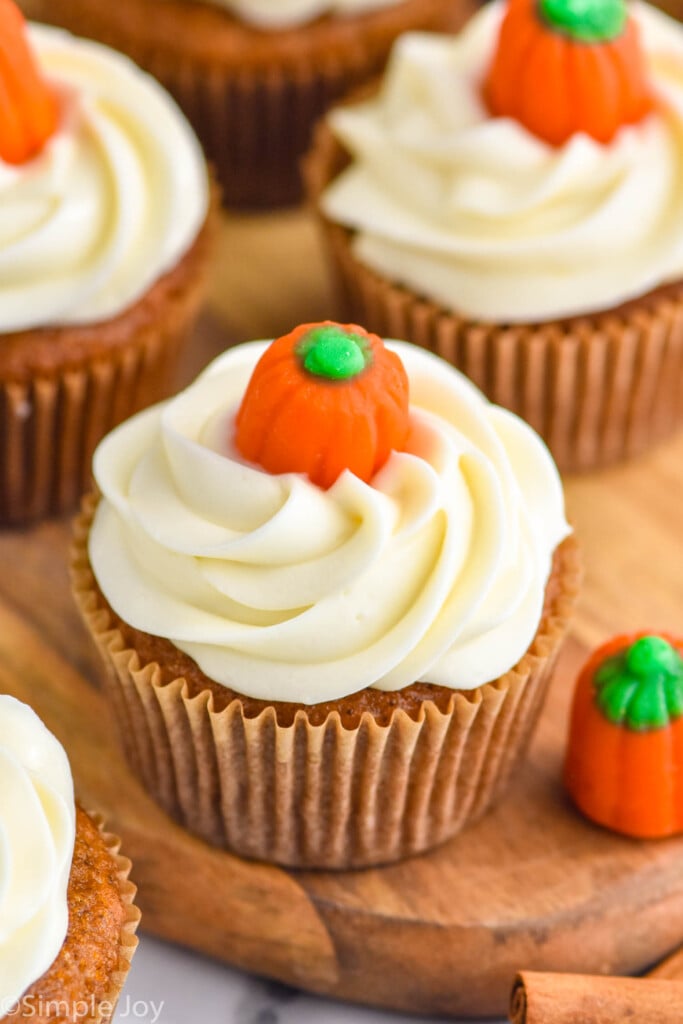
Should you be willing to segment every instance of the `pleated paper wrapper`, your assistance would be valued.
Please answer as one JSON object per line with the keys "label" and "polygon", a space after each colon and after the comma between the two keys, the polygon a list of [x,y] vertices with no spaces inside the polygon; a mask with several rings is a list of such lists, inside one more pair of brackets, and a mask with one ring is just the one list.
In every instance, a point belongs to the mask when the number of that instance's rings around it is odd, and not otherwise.
{"label": "pleated paper wrapper", "polygon": [[31,17],[65,26],[76,34],[95,38],[127,54],[152,74],[172,93],[189,118],[217,172],[227,205],[268,207],[298,202],[303,192],[298,162],[307,149],[313,124],[333,102],[354,87],[381,72],[395,37],[407,30],[455,27],[475,8],[474,0],[408,0],[359,16],[319,19],[293,30],[263,32],[236,20],[218,5],[199,4],[188,0],[154,3],[154,15],[149,0],[122,0],[113,4],[95,0],[24,0],[23,7]]}
{"label": "pleated paper wrapper", "polygon": [[545,439],[561,471],[581,471],[601,467],[640,453],[683,426],[683,283],[615,310],[562,322],[512,325],[470,321],[385,278],[359,261],[353,251],[353,232],[328,220],[319,209],[324,188],[348,165],[348,156],[326,123],[320,123],[305,168],[308,193],[317,213],[338,291],[341,318],[359,323],[383,337],[408,340],[438,354],[468,376],[492,401],[520,415]]}
{"label": "pleated paper wrapper", "polygon": [[106,830],[104,820],[99,813],[90,813],[89,817],[97,824],[108,852],[116,864],[120,895],[124,909],[124,918],[121,929],[117,962],[111,978],[108,991],[101,1004],[107,1007],[107,1013],[101,1011],[92,1018],[92,1024],[106,1024],[113,1019],[113,1015],[108,1008],[115,1009],[125,983],[138,942],[136,933],[141,917],[140,911],[134,902],[137,888],[129,878],[132,866],[131,861],[120,853],[121,839]]}
{"label": "pleated paper wrapper", "polygon": [[71,568],[74,592],[81,613],[106,665],[106,690],[117,719],[128,759],[146,788],[174,819],[209,842],[248,857],[295,867],[348,868],[391,862],[439,844],[482,815],[502,793],[529,743],[577,593],[580,573],[576,542],[570,536],[556,555],[553,597],[527,654],[504,676],[473,691],[455,691],[445,712],[426,700],[416,719],[397,709],[383,726],[366,712],[355,727],[342,726],[338,712],[331,713],[322,724],[312,724],[304,710],[297,712],[293,724],[281,726],[271,706],[255,717],[246,717],[239,699],[217,712],[209,690],[191,696],[183,677],[163,684],[158,664],[145,664],[124,639],[97,592],[87,557],[87,533],[97,499],[89,499],[76,526]]}
{"label": "pleated paper wrapper", "polygon": [[116,318],[98,324],[28,331],[0,337],[0,525],[16,525],[74,510],[90,484],[93,451],[104,435],[130,415],[168,395],[173,389],[175,373],[203,299],[213,217],[213,212],[193,247],[176,268],[155,284],[138,302]]}

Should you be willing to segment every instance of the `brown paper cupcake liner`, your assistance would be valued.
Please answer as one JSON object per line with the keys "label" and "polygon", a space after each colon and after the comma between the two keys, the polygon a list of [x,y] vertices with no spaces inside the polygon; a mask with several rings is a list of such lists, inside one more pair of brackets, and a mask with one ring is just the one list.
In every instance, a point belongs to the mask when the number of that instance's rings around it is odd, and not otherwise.
{"label": "brown paper cupcake liner", "polygon": [[305,168],[308,194],[316,209],[336,282],[343,316],[385,337],[408,340],[438,354],[467,375],[490,399],[520,415],[545,439],[561,471],[579,471],[601,467],[640,453],[683,424],[683,282],[659,290],[612,311],[550,323],[510,325],[470,321],[386,279],[360,262],[353,253],[353,232],[329,221],[320,211],[320,194],[348,163],[348,157],[326,123],[320,123]]}
{"label": "brown paper cupcake liner", "polygon": [[122,843],[119,837],[107,831],[103,817],[97,812],[91,812],[87,815],[97,826],[101,834],[107,851],[115,862],[121,900],[124,911],[124,918],[121,929],[117,961],[105,997],[101,1000],[100,1007],[107,1007],[106,1012],[101,1009],[98,1015],[92,1018],[94,1024],[104,1024],[111,1020],[129,972],[133,956],[138,945],[137,930],[141,917],[141,912],[134,902],[138,887],[130,880],[131,861],[120,853]]}
{"label": "brown paper cupcake liner", "polygon": [[390,862],[439,844],[479,817],[500,797],[528,744],[578,590],[579,571],[576,541],[569,537],[558,550],[552,594],[532,646],[516,666],[499,679],[473,691],[454,691],[444,711],[427,699],[414,717],[396,708],[385,726],[366,711],[351,729],[332,711],[321,724],[312,724],[305,711],[296,711],[292,725],[281,725],[272,706],[249,718],[239,698],[217,711],[212,693],[205,690],[192,696],[183,677],[164,683],[158,663],[145,663],[114,624],[97,591],[87,556],[87,537],[97,499],[89,497],[76,524],[71,563],[73,589],[82,616],[102,655],[107,671],[106,690],[117,717],[127,757],[149,792],[181,824],[214,845],[224,846],[244,856],[296,867],[350,868]]}
{"label": "brown paper cupcake liner", "polygon": [[31,17],[62,25],[78,34],[98,39],[124,52],[157,77],[175,97],[193,125],[216,169],[227,205],[264,207],[294,203],[302,197],[299,162],[308,147],[312,126],[331,104],[358,84],[380,72],[395,38],[405,30],[457,27],[475,7],[473,0],[404,0],[395,6],[347,19],[324,18],[295,30],[264,32],[241,23],[219,7],[180,0],[132,0],[110,5],[97,0],[25,0],[23,7]]}
{"label": "brown paper cupcake liner", "polygon": [[[98,832],[103,846],[114,867],[122,917],[116,949],[111,956],[106,956],[98,963],[80,962],[81,951],[73,943],[70,931],[54,964],[22,997],[14,1010],[2,1018],[2,1024],[32,1019],[41,1024],[58,1020],[64,1024],[106,1024],[113,1019],[114,1012],[126,979],[138,941],[136,934],[140,919],[140,912],[134,902],[137,888],[130,880],[131,862],[120,854],[121,840],[106,830],[103,818],[97,813],[85,813],[79,809],[77,814]],[[72,897],[70,881],[69,903],[70,915],[88,915],[92,912],[87,900],[79,900]],[[106,982],[101,984],[99,971],[106,972]],[[78,985],[83,977],[82,990]]]}
{"label": "brown paper cupcake liner", "polygon": [[15,525],[73,510],[90,484],[93,450],[105,434],[130,415],[170,394],[181,353],[188,340],[203,298],[213,217],[213,211],[194,245],[174,270],[159,280],[140,300],[119,316],[99,324],[27,331],[0,336],[0,525]]}

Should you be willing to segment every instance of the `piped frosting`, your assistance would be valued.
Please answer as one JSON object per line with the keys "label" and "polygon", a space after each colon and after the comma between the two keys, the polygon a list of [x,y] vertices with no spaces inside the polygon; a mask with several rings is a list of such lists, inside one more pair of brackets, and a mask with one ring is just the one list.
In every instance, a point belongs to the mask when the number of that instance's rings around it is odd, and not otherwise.
{"label": "piped frosting", "polygon": [[187,252],[197,235],[208,210],[208,180],[201,148],[180,110],[157,82],[124,57],[107,48],[46,26],[30,26],[30,39],[42,73],[59,102],[59,126],[34,158],[18,166],[0,161],[0,332],[102,321],[125,311]]}
{"label": "piped frosting", "polygon": [[384,82],[375,98],[333,111],[330,124],[353,160],[321,197],[326,216],[351,229],[354,254],[371,269],[472,320],[530,323],[606,310],[683,277],[683,31],[680,24],[645,3],[630,4],[631,18],[639,32],[655,110],[639,123],[622,127],[608,145],[579,132],[560,146],[549,145],[511,117],[491,117],[482,91],[506,8],[501,2],[487,4],[458,36],[409,33],[398,41]]}
{"label": "piped frosting", "polygon": [[68,921],[67,888],[75,841],[75,809],[72,776],[66,755],[61,745],[30,708],[11,697],[2,695],[0,699],[0,1018],[10,1012],[27,988],[39,979],[57,957],[66,936]]}
{"label": "piped frosting", "polygon": [[266,343],[245,344],[223,354],[182,394],[126,422],[100,444],[93,468],[102,497],[89,535],[89,557],[99,585],[114,611],[136,628],[167,639],[193,658],[209,678],[255,698],[312,704],[344,696],[368,686],[393,691],[418,680],[469,690],[510,670],[528,648],[539,625],[554,549],[568,533],[560,480],[547,448],[530,428],[513,414],[490,404],[463,376],[436,357],[405,343],[385,343],[403,362],[410,386],[410,431],[401,451],[394,451],[369,483],[347,470],[325,491],[300,473],[271,474],[241,457],[232,443],[236,413]]}

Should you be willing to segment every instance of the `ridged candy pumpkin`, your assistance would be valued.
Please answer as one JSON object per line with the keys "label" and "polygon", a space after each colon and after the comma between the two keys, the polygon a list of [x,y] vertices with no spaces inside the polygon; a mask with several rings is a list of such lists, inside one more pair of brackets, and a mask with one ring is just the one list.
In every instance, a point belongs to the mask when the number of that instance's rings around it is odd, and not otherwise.
{"label": "ridged candy pumpkin", "polygon": [[24,18],[12,0],[0,0],[0,159],[9,164],[21,164],[35,156],[56,129],[58,118],[58,103],[40,74],[28,42]]}
{"label": "ridged candy pumpkin", "polygon": [[385,347],[381,339],[357,326],[326,322],[301,325],[269,346],[256,364],[236,418],[235,444],[241,455],[272,473],[301,472],[322,488],[329,488],[346,468],[368,483],[394,450],[403,447],[409,428],[407,375],[399,357]]}
{"label": "ridged candy pumpkin", "polygon": [[635,837],[652,838],[683,832],[683,643],[666,636],[638,634],[616,637],[594,653],[580,673],[574,695],[565,768],[565,784],[576,805],[587,817],[613,830]]}
{"label": "ridged candy pumpkin", "polygon": [[536,136],[553,145],[561,145],[577,132],[585,132],[601,143],[608,143],[622,126],[640,121],[652,108],[653,102],[637,24],[628,13],[625,0],[510,0],[501,28],[495,53],[484,84],[484,98],[493,116],[515,118]]}

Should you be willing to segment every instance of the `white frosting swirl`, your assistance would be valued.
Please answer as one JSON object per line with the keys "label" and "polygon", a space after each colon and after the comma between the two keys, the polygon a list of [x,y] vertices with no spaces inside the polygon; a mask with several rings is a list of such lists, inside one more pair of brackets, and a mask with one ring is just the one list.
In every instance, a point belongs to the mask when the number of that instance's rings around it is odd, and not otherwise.
{"label": "white frosting swirl", "polygon": [[194,241],[209,208],[206,166],[198,143],[179,109],[156,81],[116,52],[52,28],[32,25],[29,34],[45,76],[58,93],[61,105],[60,127],[36,158],[18,167],[0,163],[0,331],[100,321],[116,315],[138,300],[160,276],[173,267]]}
{"label": "white frosting swirl", "polygon": [[481,320],[534,322],[611,308],[683,275],[683,28],[650,6],[635,2],[630,9],[640,28],[658,109],[638,125],[622,128],[607,146],[579,133],[558,149],[545,144],[512,118],[491,118],[481,99],[481,85],[493,53],[503,9],[499,2],[486,6],[459,36],[410,34],[398,41],[383,87],[373,100],[336,110],[331,116],[332,128],[353,157],[353,164],[330,185],[321,202],[328,217],[357,231],[353,243],[357,257],[373,269],[466,316]]}
{"label": "white frosting swirl", "polygon": [[66,936],[68,921],[67,890],[75,839],[75,810],[72,778],[67,757],[61,745],[30,708],[11,697],[1,695],[0,703],[0,1018],[10,1012],[27,988],[41,977],[57,957]]}
{"label": "white frosting swirl", "polygon": [[274,29],[292,27],[310,22],[323,15],[351,16],[384,7],[395,6],[403,0],[207,0],[212,4],[223,8],[246,22],[268,29]]}
{"label": "white frosting swirl", "polygon": [[372,686],[391,691],[421,679],[451,687],[472,688],[498,677],[514,665],[527,649],[539,624],[553,550],[568,532],[559,477],[547,449],[533,431],[514,415],[490,404],[464,377],[434,356],[404,343],[389,343],[404,361],[411,392],[411,431],[405,452],[393,452],[370,486],[346,470],[326,492],[299,474],[271,475],[239,458],[232,445],[234,416],[264,343],[251,343],[226,352],[177,398],[134,417],[107,437],[96,451],[94,473],[103,495],[90,532],[89,553],[96,579],[113,609],[133,627],[166,638],[193,658],[207,676],[244,694],[262,699],[317,703]]}

